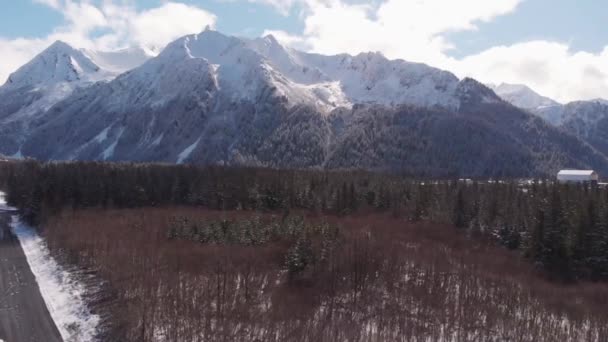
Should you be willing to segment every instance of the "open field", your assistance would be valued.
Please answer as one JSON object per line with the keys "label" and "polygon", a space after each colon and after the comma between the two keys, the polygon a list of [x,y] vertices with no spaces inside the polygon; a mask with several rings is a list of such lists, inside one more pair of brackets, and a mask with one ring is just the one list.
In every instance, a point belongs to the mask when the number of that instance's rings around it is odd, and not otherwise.
{"label": "open field", "polygon": [[[334,341],[338,340],[363,341],[601,341],[608,335],[608,284],[561,285],[546,280],[527,262],[515,254],[481,239],[469,239],[453,226],[427,223],[412,223],[389,214],[357,214],[345,217],[293,213],[260,213],[241,211],[216,211],[193,208],[173,207],[123,210],[88,210],[65,213],[50,220],[45,230],[50,249],[64,255],[66,261],[92,271],[107,282],[112,304],[104,303],[113,316],[110,339],[126,341]],[[294,256],[301,264],[292,264]]]}

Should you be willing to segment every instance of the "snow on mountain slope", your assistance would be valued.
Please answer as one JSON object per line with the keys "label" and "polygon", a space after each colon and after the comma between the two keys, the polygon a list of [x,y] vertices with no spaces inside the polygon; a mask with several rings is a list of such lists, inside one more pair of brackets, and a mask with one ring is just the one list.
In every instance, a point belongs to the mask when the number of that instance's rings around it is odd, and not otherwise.
{"label": "snow on mountain slope", "polygon": [[[166,48],[164,52],[140,66],[108,82],[99,82],[74,94],[68,98],[58,103],[49,110],[54,119],[42,124],[25,146],[25,151],[31,155],[55,159],[97,159],[101,160],[128,159],[137,159],[143,157],[149,149],[157,148],[162,144],[170,144],[172,156],[175,149],[183,149],[195,140],[196,129],[202,128],[201,122],[206,120],[205,113],[212,112],[215,99],[218,95],[219,85],[216,77],[217,67],[204,58],[192,58],[185,39]],[[39,146],[42,141],[58,141],[57,146]],[[70,128],[73,121],[81,123],[74,129]],[[182,112],[185,117],[183,121],[179,120]],[[184,134],[184,129],[188,129],[188,134]],[[198,115],[191,115],[195,110]]]}
{"label": "snow on mountain slope", "polygon": [[65,82],[71,82],[85,80],[99,79],[103,73],[99,67],[88,58],[80,51],[76,50],[64,42],[57,41],[28,63],[9,76],[6,86],[17,88],[28,86],[41,86]]}
{"label": "snow on mountain slope", "polygon": [[[171,43],[155,58],[107,83],[97,83],[60,102],[49,111],[53,122],[43,122],[32,142],[28,143],[26,150],[42,158],[71,159],[89,158],[96,159],[118,159],[139,158],[172,142],[171,148],[162,159],[174,162],[181,159],[179,153],[194,145],[188,156],[194,156],[205,148],[205,144],[229,141],[236,145],[245,140],[238,137],[242,125],[260,125],[256,136],[280,124],[283,116],[291,112],[310,113],[298,110],[297,106],[307,106],[322,115],[328,115],[337,108],[351,108],[352,104],[436,106],[456,110],[460,103],[459,80],[450,73],[419,64],[388,60],[380,54],[325,56],[302,53],[283,47],[272,37],[250,40],[227,36],[210,29],[200,33],[183,37]],[[61,149],[40,145],[46,140],[69,139]],[[77,132],[63,129],[71,122],[82,122]],[[181,127],[180,116],[190,127]]]}
{"label": "snow on mountain slope", "polygon": [[37,120],[43,120],[49,108],[59,101],[69,96],[78,87],[83,87],[109,76],[81,52],[62,42],[57,41],[29,62],[10,75],[7,81],[0,89],[0,149],[0,153],[15,156],[21,156],[20,147],[25,140],[31,127],[35,126]]}
{"label": "snow on mountain slope", "polygon": [[493,85],[488,85],[499,97],[515,106],[529,111],[539,116],[548,122],[555,126],[559,126],[563,121],[565,113],[565,106],[552,99],[543,96],[537,93],[526,85],[501,83],[499,86]]}
{"label": "snow on mountain slope", "polygon": [[224,95],[229,95],[234,100],[254,100],[264,88],[274,96],[283,98],[290,107],[299,104],[307,104],[326,112],[336,107],[350,105],[339,93],[334,82],[321,82],[317,84],[305,84],[298,81],[281,72],[280,67],[253,48],[247,40],[226,36],[216,31],[206,30],[200,34],[186,36],[170,44],[158,57],[170,63],[178,63],[183,60],[192,59],[205,59],[215,67],[214,76]]}
{"label": "snow on mountain slope", "polygon": [[[393,105],[406,104],[426,107],[439,106],[453,109],[458,107],[458,99],[455,93],[459,80],[450,73],[423,65],[398,60],[392,61],[377,53],[361,54],[357,56],[342,55],[326,56],[304,53],[281,46],[272,36],[251,40],[226,36],[214,31],[206,30],[200,34],[186,36],[170,44],[157,58],[162,64],[181,63],[190,59],[205,59],[213,68],[213,77],[224,95],[236,100],[254,100],[263,90],[275,97],[281,98],[290,106],[305,104],[327,113],[338,107],[350,107],[354,104],[370,104]],[[0,120],[43,113],[54,104],[70,95],[75,89],[86,87],[97,81],[111,80],[119,73],[125,72],[139,66],[152,57],[150,53],[137,47],[114,52],[79,51],[62,42],[57,42],[12,75],[4,88],[13,92],[17,89],[28,88],[27,103],[14,103],[0,115]],[[180,88],[179,81],[167,90],[171,92]],[[165,95],[161,92],[156,102],[166,101]]]}
{"label": "snow on mountain slope", "polygon": [[[272,151],[284,151],[286,161],[302,152],[298,150],[308,143],[300,139],[304,131],[317,142],[307,149],[317,151],[318,156],[292,162],[300,166],[321,162],[330,141],[329,124],[316,116],[331,116],[337,109],[351,110],[354,104],[389,107],[403,105],[440,108],[456,111],[464,104],[502,102],[492,91],[472,80],[460,80],[450,73],[419,64],[389,60],[379,54],[324,56],[299,52],[282,46],[272,36],[251,40],[227,36],[215,31],[206,30],[201,33],[183,37],[171,43],[156,57],[108,82],[100,82],[80,90],[52,107],[48,112],[47,120],[41,121],[33,135],[23,147],[22,154],[43,159],[154,160],[170,162],[250,160],[256,163],[261,159],[272,163]],[[299,142],[288,148],[284,145],[287,138]],[[57,142],[50,147],[45,141]],[[300,129],[292,133],[292,126]],[[273,143],[265,142],[271,136]]]}
{"label": "snow on mountain slope", "polygon": [[555,126],[560,126],[563,122],[567,114],[566,111],[566,105],[557,104],[559,105],[541,107],[535,108],[530,109],[531,112],[545,120]]}
{"label": "snow on mountain slope", "polygon": [[559,103],[547,97],[540,95],[530,88],[528,86],[516,84],[509,84],[503,83],[497,86],[490,84],[490,88],[494,90],[496,94],[506,101],[520,108],[527,109],[535,109],[539,108],[557,106]]}
{"label": "snow on mountain slope", "polygon": [[[17,119],[25,115],[32,115],[46,110],[55,103],[69,95],[76,87],[89,85],[97,81],[112,78],[112,74],[102,69],[82,53],[63,42],[57,41],[29,62],[10,75],[6,83],[0,89],[0,96],[6,101],[10,101],[11,106],[3,106],[4,110],[0,111],[0,120]],[[31,99],[32,94],[36,94],[35,99]],[[15,96],[18,94],[24,94],[24,96]],[[9,96],[12,99],[4,99]],[[24,98],[30,100],[24,102]]]}
{"label": "snow on mountain slope", "polygon": [[207,30],[200,34],[186,36],[168,45],[158,58],[166,63],[178,63],[194,59],[201,59],[214,66],[213,76],[224,92],[233,94],[235,99],[253,99],[259,87],[267,86],[266,82],[273,82],[276,77],[277,81],[289,82],[264,62],[263,57],[248,48],[243,41],[237,38],[225,36],[215,31]]}
{"label": "snow on mountain slope", "polygon": [[8,114],[34,114],[40,111],[44,111],[57,102],[71,94],[75,89],[87,87],[96,82],[111,80],[118,75],[142,64],[152,56],[141,48],[133,48],[110,52],[101,52],[78,50],[63,42],[57,41],[29,62],[10,75],[5,85],[0,88],[0,96],[4,93],[14,93],[20,91],[24,93],[38,92],[40,96],[34,103],[27,103],[11,113],[0,114],[0,120]]}
{"label": "snow on mountain slope", "polygon": [[453,74],[421,64],[406,62],[402,60],[390,60],[379,53],[363,53],[356,56],[344,55],[326,56],[302,52],[281,46],[273,36],[248,41],[249,45],[271,62],[275,68],[295,82],[305,85],[313,89],[318,98],[323,98],[323,94],[342,103],[362,103],[388,105],[408,104],[425,107],[440,106],[446,108],[457,108],[458,102],[455,93],[459,80]]}
{"label": "snow on mountain slope", "polygon": [[115,52],[87,52],[78,50],[63,42],[57,41],[11,75],[0,90],[0,152],[9,155],[20,156],[20,148],[33,128],[51,119],[47,116],[49,107],[66,98],[76,90],[85,88],[99,81],[108,81],[130,68],[141,64],[151,57],[140,49],[128,49]]}
{"label": "snow on mountain slope", "polygon": [[588,133],[601,120],[608,118],[608,105],[597,101],[577,101],[575,102],[571,102],[564,106],[564,113],[562,117],[561,125],[572,123],[578,120],[579,124],[578,127],[581,129],[580,134]]}
{"label": "snow on mountain slope", "polygon": [[569,122],[577,121],[587,127],[585,130],[589,129],[597,124],[597,122],[608,116],[608,101],[597,99],[596,100],[582,101],[576,101],[563,105],[557,105],[537,108],[532,110],[533,113],[541,117],[556,126],[562,126]]}
{"label": "snow on mountain slope", "polygon": [[161,106],[188,92],[204,90],[206,92],[213,92],[217,86],[215,76],[215,67],[206,60],[185,57],[178,60],[173,57],[174,51],[167,51],[166,54],[162,54],[157,58],[152,59],[141,66],[119,76],[112,83],[96,85],[93,87],[102,87],[112,92],[112,96],[106,99],[104,104],[116,109],[134,107],[140,107],[146,105],[153,107]]}
{"label": "snow on mountain slope", "polygon": [[186,36],[170,44],[158,57],[166,63],[177,63],[189,59],[204,59],[214,66],[214,75],[220,88],[224,94],[230,94],[233,100],[245,99],[254,100],[261,90],[267,88],[277,97],[282,97],[289,106],[305,104],[312,106],[325,113],[339,107],[350,107],[354,104],[371,104],[392,105],[407,104],[426,107],[439,106],[447,108],[457,108],[459,103],[455,92],[459,82],[458,78],[448,72],[432,68],[422,64],[409,63],[401,60],[392,61],[377,53],[363,54],[356,56],[341,55],[335,56],[323,56],[301,52],[281,46],[272,36],[251,40],[227,36],[215,31],[207,30],[199,34]]}
{"label": "snow on mountain slope", "polygon": [[603,153],[608,157],[608,103],[595,100],[590,101],[576,101],[563,105],[536,109],[534,113],[555,125],[587,142]]}
{"label": "snow on mountain slope", "polygon": [[[568,164],[608,171],[608,161],[587,145],[525,111],[508,104],[487,87],[472,79],[460,80],[449,72],[399,60],[392,61],[377,53],[329,56],[299,52],[282,46],[271,36],[252,40],[226,36],[214,31],[207,30],[199,34],[185,36],[168,45],[159,55],[107,82],[98,82],[79,89],[55,104],[36,122],[30,135],[8,155],[21,154],[44,160],[156,161],[174,163],[231,164],[298,168],[319,167],[365,167],[381,169],[407,169],[436,174],[455,172],[464,175],[499,174],[509,168],[511,175],[551,172]],[[88,55],[99,64],[121,66],[121,59]],[[7,137],[0,126],[0,147]],[[470,151],[477,151],[485,156],[485,163]],[[28,92],[31,102],[38,100]]]}
{"label": "snow on mountain slope", "polygon": [[520,108],[525,109],[542,118],[553,125],[564,129],[582,139],[588,141],[589,138],[596,135],[597,128],[600,122],[608,118],[608,100],[601,99],[597,99],[585,101],[576,101],[566,104],[561,104],[549,98],[540,95],[525,85],[509,84],[503,83],[498,86],[492,85],[488,85],[499,96],[506,101]]}

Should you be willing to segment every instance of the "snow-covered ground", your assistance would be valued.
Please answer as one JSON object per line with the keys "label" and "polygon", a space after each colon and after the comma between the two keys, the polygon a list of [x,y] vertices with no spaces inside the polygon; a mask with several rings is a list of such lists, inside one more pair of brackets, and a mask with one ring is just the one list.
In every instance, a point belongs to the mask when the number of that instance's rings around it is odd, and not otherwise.
{"label": "snow-covered ground", "polygon": [[[44,241],[34,229],[21,222],[15,214],[11,223],[12,231],[17,237],[25,254],[31,270],[35,277],[47,307],[64,341],[69,342],[84,342],[95,341],[95,336],[99,320],[99,316],[92,314],[88,308],[83,298],[85,288],[70,273],[64,270],[52,257]],[[4,201],[4,195],[0,192],[0,207]]]}
{"label": "snow-covered ground", "polygon": [[[5,198],[5,194],[2,192],[0,192],[0,211],[11,211],[15,210],[15,208],[7,206]],[[1,340],[0,342],[2,342]]]}

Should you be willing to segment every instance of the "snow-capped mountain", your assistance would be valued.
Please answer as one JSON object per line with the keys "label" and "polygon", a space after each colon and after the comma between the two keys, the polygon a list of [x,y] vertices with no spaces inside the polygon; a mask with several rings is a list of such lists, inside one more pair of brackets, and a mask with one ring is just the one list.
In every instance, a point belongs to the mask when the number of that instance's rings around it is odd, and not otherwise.
{"label": "snow-capped mountain", "polygon": [[[128,68],[139,65],[151,57],[138,50],[125,50],[109,53],[85,51],[78,50],[63,42],[57,41],[15,72],[11,74],[6,82],[0,89],[0,148],[0,152],[17,157],[21,157],[20,147],[27,138],[31,130],[49,120],[46,116],[50,107],[72,94],[75,90],[85,88],[99,81],[109,81]],[[120,64],[112,61],[121,61]]]}
{"label": "snow-capped mountain", "polygon": [[29,97],[36,97],[31,101],[24,102],[18,97],[11,99],[17,101],[14,105],[4,106],[0,119],[5,119],[14,116],[18,117],[45,110],[71,93],[75,87],[89,85],[97,81],[113,78],[114,74],[102,69],[81,52],[62,42],[57,41],[29,62],[10,75],[7,81],[0,89],[0,96],[10,94],[13,98],[16,93],[22,93]]}
{"label": "snow-capped mountain", "polygon": [[494,91],[505,100],[518,107],[525,109],[538,116],[555,126],[569,133],[590,144],[599,151],[608,156],[608,121],[608,101],[602,99],[598,99],[586,101],[576,101],[563,105],[551,99],[540,95],[525,85],[500,84],[502,85],[493,87]]}
{"label": "snow-capped mountain", "polygon": [[[68,160],[158,161],[176,163],[259,165],[278,167],[297,167],[358,168],[404,170],[417,174],[440,175],[485,176],[546,174],[562,167],[585,167],[608,171],[608,160],[589,146],[529,113],[508,104],[487,87],[472,79],[460,80],[451,73],[420,64],[388,59],[377,53],[329,56],[301,52],[282,46],[272,36],[256,39],[242,39],[207,30],[199,34],[186,36],[171,43],[157,56],[111,80],[82,86],[44,112],[22,141],[20,154],[46,160]],[[112,73],[129,64],[126,58],[84,52],[84,56],[102,71]],[[8,136],[0,133],[0,141]]]}
{"label": "snow-capped mountain", "polygon": [[[389,60],[378,54],[324,56],[303,53],[283,47],[271,36],[255,40],[249,40],[226,36],[218,32],[207,30],[199,34],[186,36],[171,43],[155,58],[107,83],[99,83],[81,91],[54,106],[50,111],[55,119],[42,127],[26,147],[28,153],[41,158],[66,159],[113,159],[160,158],[165,161],[180,162],[185,161],[204,145],[231,142],[232,151],[225,148],[205,152],[210,161],[227,161],[244,152],[237,147],[249,149],[253,144],[241,142],[247,125],[259,124],[255,139],[262,139],[290,113],[316,112],[326,115],[339,108],[350,108],[355,104],[367,104],[391,106],[404,104],[425,107],[439,107],[451,110],[457,109],[464,89],[458,79],[450,73],[419,64]],[[50,133],[54,139],[70,141],[68,146],[39,146],[42,141],[49,138]],[[82,122],[77,130],[67,129],[70,122]],[[164,151],[161,158],[156,152],[160,146],[171,151]]]}
{"label": "snow-capped mountain", "polygon": [[604,101],[593,100],[589,101],[577,101],[562,105],[536,109],[534,113],[560,128],[572,134],[589,143],[604,154],[608,156],[608,104]]}
{"label": "snow-capped mountain", "polygon": [[459,105],[454,93],[459,81],[453,74],[421,64],[409,63],[401,60],[391,61],[380,54],[371,53],[354,56],[345,55],[325,56],[305,53],[284,47],[272,36],[252,40],[229,37],[215,31],[207,30],[200,34],[186,36],[170,44],[159,57],[166,63],[177,63],[190,59],[203,59],[213,66],[212,75],[223,94],[229,94],[234,99],[252,100],[260,88],[271,87],[274,95],[285,99],[288,105],[310,105],[325,113],[339,107],[348,107],[360,103],[389,105],[408,104],[420,106],[440,106],[448,108],[455,108]]}
{"label": "snow-capped mountain", "polygon": [[503,83],[497,86],[495,85],[488,85],[492,90],[504,100],[512,104],[517,107],[524,109],[535,109],[556,106],[560,105],[558,102],[547,97],[541,95],[525,85],[517,84],[511,84]]}
{"label": "snow-capped mountain", "polygon": [[108,77],[107,73],[102,70],[81,52],[62,42],[56,42],[29,62],[10,75],[7,81],[0,89],[0,142],[0,152],[17,157],[21,157],[20,146],[25,140],[28,132],[36,120],[43,118],[48,109],[54,104],[70,95],[76,87],[89,85],[94,82]]}
{"label": "snow-capped mountain", "polygon": [[459,82],[458,78],[449,72],[430,67],[424,64],[412,63],[401,60],[389,60],[380,53],[363,53],[356,56],[346,55],[326,56],[301,52],[281,46],[273,36],[248,41],[249,45],[268,60],[273,68],[292,81],[295,88],[311,91],[317,100],[335,107],[340,105],[362,103],[388,105],[408,104],[425,107],[440,106],[446,108],[457,108],[459,104],[455,92]]}
{"label": "snow-capped mountain", "polygon": [[64,42],[57,41],[31,61],[9,76],[6,85],[16,88],[34,85],[41,86],[64,82],[71,82],[99,78],[103,77],[103,71],[80,51],[74,49]]}
{"label": "snow-capped mountain", "polygon": [[503,84],[497,86],[488,84],[502,99],[541,118],[552,125],[572,135],[589,144],[608,157],[608,111],[608,101],[603,99],[597,99],[586,101],[577,101],[565,104],[561,104],[549,98],[540,95],[525,85]]}

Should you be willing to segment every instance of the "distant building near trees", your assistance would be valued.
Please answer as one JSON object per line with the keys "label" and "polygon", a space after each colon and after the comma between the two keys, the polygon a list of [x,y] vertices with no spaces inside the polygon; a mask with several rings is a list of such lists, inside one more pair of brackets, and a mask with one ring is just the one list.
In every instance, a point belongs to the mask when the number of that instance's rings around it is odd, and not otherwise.
{"label": "distant building near trees", "polygon": [[564,183],[571,183],[598,182],[599,180],[599,175],[595,171],[591,170],[563,170],[558,173],[557,178],[559,182]]}

